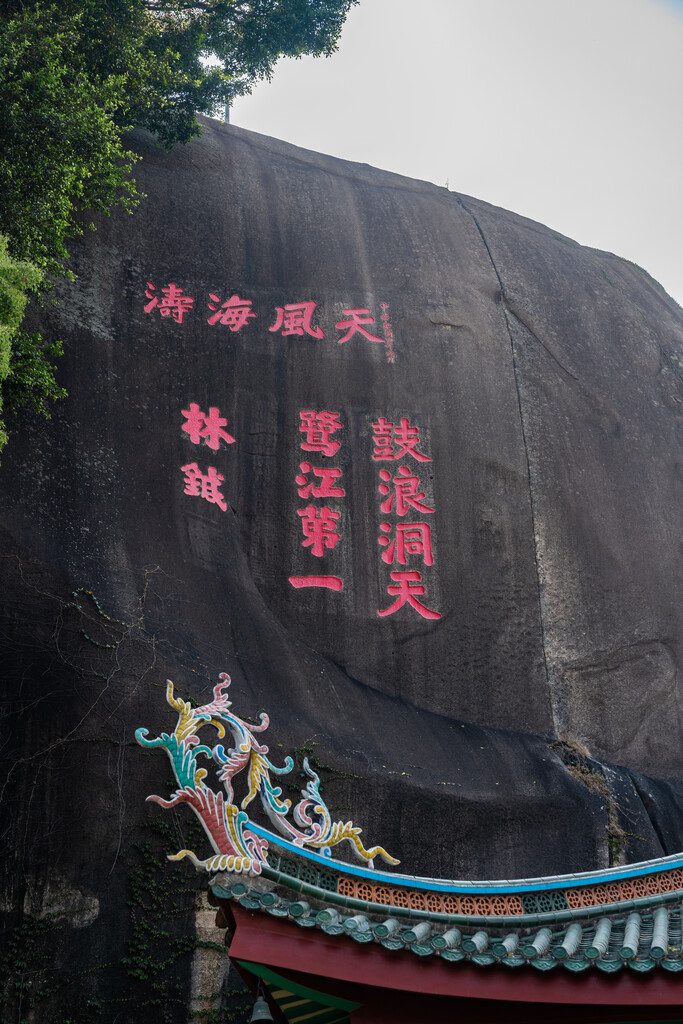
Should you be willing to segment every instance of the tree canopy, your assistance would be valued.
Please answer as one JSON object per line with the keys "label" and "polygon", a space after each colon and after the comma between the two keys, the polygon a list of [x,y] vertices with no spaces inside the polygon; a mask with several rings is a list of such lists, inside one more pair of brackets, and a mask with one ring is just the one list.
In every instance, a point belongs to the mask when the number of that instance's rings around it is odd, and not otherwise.
{"label": "tree canopy", "polygon": [[[0,242],[0,374],[6,406],[28,401],[46,413],[44,398],[59,395],[50,364],[56,348],[45,349],[38,335],[22,335],[17,292],[44,291],[55,276],[68,273],[68,240],[82,232],[83,210],[107,211],[119,204],[131,211],[140,198],[130,174],[135,157],[125,146],[125,131],[138,126],[152,131],[164,146],[187,142],[200,131],[196,113],[210,114],[219,106],[248,91],[255,80],[269,77],[279,56],[326,55],[335,51],[344,20],[355,0],[50,0],[4,0],[0,14]],[[12,317],[2,295],[10,296],[11,277]],[[0,447],[4,437],[0,421]]]}

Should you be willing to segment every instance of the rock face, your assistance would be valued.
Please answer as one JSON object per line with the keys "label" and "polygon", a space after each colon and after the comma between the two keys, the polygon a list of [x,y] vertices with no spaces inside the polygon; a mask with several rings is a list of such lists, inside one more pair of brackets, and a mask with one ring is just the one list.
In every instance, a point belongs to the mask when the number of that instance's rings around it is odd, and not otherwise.
{"label": "rock face", "polygon": [[[611,255],[584,248],[536,223],[446,190],[206,122],[203,140],[167,154],[139,134],[137,180],[147,197],[133,217],[119,213],[100,221],[75,252],[76,281],[61,288],[58,307],[34,313],[44,333],[66,342],[60,377],[70,394],[49,423],[18,420],[0,468],[6,717],[4,834],[9,840],[4,901],[11,929],[22,911],[70,921],[62,957],[90,964],[79,983],[105,1020],[123,983],[124,967],[97,974],[98,956],[135,965],[135,928],[154,913],[143,899],[128,915],[132,850],[146,849],[144,831],[156,817],[143,797],[163,790],[166,768],[133,745],[134,728],[172,728],[163,690],[168,675],[181,693],[205,703],[220,670],[231,673],[234,705],[244,714],[269,711],[271,755],[304,748],[329,767],[329,802],[402,860],[402,871],[458,877],[510,877],[582,870],[607,862],[607,822],[621,813],[632,861],[681,849],[681,541],[683,312],[641,269]],[[609,807],[568,771],[553,742],[573,736],[585,742],[614,795]],[[191,969],[176,957],[177,999],[189,998]],[[169,852],[186,843],[184,819],[156,845]],[[193,929],[189,920],[177,925],[177,942]],[[117,1019],[136,1019],[132,1002]]]}

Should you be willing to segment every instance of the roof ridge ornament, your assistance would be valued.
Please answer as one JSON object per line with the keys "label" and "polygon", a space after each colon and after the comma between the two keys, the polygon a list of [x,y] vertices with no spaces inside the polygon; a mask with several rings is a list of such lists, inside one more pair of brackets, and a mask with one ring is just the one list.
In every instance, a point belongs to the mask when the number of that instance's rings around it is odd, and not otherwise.
{"label": "roof ridge ornament", "polygon": [[[320,779],[306,756],[302,764],[308,780],[301,792],[302,799],[292,808],[291,800],[282,798],[282,788],[272,781],[271,774],[286,775],[295,767],[292,757],[287,755],[284,766],[276,767],[268,757],[269,748],[253,736],[269,727],[269,716],[262,712],[259,725],[246,722],[230,710],[232,703],[225,692],[232,682],[224,671],[214,689],[212,701],[195,709],[190,702],[175,696],[173,681],[167,680],[166,702],[178,711],[178,719],[173,733],[162,732],[156,739],[148,739],[148,730],[142,726],[135,731],[136,740],[142,747],[166,749],[178,787],[169,801],[155,794],[146,799],[168,809],[186,802],[196,814],[214,849],[214,856],[201,860],[193,851],[184,849],[168,857],[173,861],[188,857],[198,870],[231,872],[257,876],[267,862],[268,839],[253,830],[246,809],[257,795],[267,816],[280,833],[298,848],[309,847],[324,856],[331,857],[331,847],[348,840],[357,857],[373,867],[374,858],[379,855],[390,865],[400,863],[378,845],[366,850],[360,838],[362,829],[351,822],[334,821],[320,793]],[[208,769],[197,765],[200,754],[215,762],[224,791],[216,791],[207,784]],[[208,725],[215,727],[220,741],[229,732],[233,745],[227,748],[219,741],[213,747],[199,741],[198,731]],[[248,772],[248,792],[237,807],[232,780],[246,768]]]}

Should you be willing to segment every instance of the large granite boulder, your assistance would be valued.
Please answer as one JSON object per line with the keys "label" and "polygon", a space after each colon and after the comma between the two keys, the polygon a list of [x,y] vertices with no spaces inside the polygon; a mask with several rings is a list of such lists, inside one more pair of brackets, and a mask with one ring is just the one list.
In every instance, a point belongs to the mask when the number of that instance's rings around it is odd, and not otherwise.
{"label": "large granite boulder", "polygon": [[[172,729],[164,682],[203,704],[222,670],[232,675],[232,698],[241,715],[269,711],[271,755],[309,751],[325,769],[330,803],[403,861],[401,871],[456,877],[513,877],[590,869],[618,856],[633,860],[681,849],[681,510],[682,311],[644,271],[610,254],[587,249],[541,225],[453,192],[206,121],[203,139],[167,154],[139,133],[136,177],[146,197],[133,217],[116,211],[74,248],[75,281],[59,287],[57,306],[32,313],[44,334],[66,342],[59,377],[70,393],[47,423],[22,414],[0,466],[3,594],[5,908],[14,927],[22,911],[69,922],[65,959],[130,956],[130,851],[156,816],[143,797],[164,790],[167,766],[134,746],[134,728]],[[115,998],[117,973],[105,984],[93,966],[87,981],[93,999]],[[605,777],[612,797],[585,783],[594,773]],[[183,842],[169,834],[159,844],[169,852]]]}

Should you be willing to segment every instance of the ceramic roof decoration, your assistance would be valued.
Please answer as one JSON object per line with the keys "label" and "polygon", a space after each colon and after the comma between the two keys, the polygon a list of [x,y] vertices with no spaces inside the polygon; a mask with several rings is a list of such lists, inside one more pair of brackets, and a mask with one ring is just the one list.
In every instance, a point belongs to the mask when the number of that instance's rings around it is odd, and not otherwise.
{"label": "ceramic roof decoration", "polygon": [[[221,673],[212,702],[195,708],[187,701],[175,697],[173,683],[167,680],[167,703],[179,712],[175,731],[148,740],[146,728],[136,730],[137,743],[149,749],[165,749],[171,761],[178,789],[170,800],[155,796],[147,798],[165,808],[186,804],[195,812],[214,848],[214,856],[200,861],[192,851],[182,850],[171,859],[190,858],[197,867],[209,871],[225,870],[258,875],[266,861],[268,841],[264,833],[250,822],[245,810],[258,793],[263,810],[275,827],[297,847],[310,847],[329,857],[333,846],[346,841],[357,856],[371,866],[378,855],[391,865],[399,862],[378,845],[367,851],[360,839],[361,829],[351,822],[333,821],[319,790],[319,778],[305,757],[303,767],[308,779],[300,800],[293,808],[290,800],[282,798],[282,788],[272,783],[271,773],[281,776],[290,773],[295,765],[290,756],[282,767],[276,767],[268,758],[269,748],[255,739],[254,734],[268,729],[269,717],[263,712],[258,725],[248,723],[234,714],[226,691],[230,684],[228,673]],[[211,725],[222,740],[229,731],[234,745],[227,750],[221,742],[211,747],[200,741],[197,731]],[[216,791],[207,784],[207,769],[198,765],[199,755],[214,761],[225,791]],[[248,791],[238,807],[234,800],[233,779],[246,769],[248,777]]]}
{"label": "ceramic roof decoration", "polygon": [[[659,968],[671,976],[683,971],[682,931],[683,853],[626,866],[560,876],[512,880],[464,881],[411,876],[374,868],[377,854],[392,866],[399,863],[379,846],[366,850],[359,838],[361,828],[333,820],[320,793],[319,778],[305,757],[303,767],[309,778],[294,809],[271,779],[271,773],[286,775],[295,767],[291,756],[278,768],[268,758],[269,749],[253,737],[269,727],[268,715],[261,713],[259,726],[242,720],[233,712],[226,692],[231,680],[222,672],[211,703],[197,707],[175,696],[172,681],[167,682],[167,702],[179,713],[174,731],[149,740],[145,728],[138,728],[135,739],[145,748],[167,750],[178,786],[172,798],[148,797],[166,809],[185,803],[195,812],[216,852],[204,860],[188,849],[168,855],[171,861],[188,857],[199,871],[212,873],[210,892],[219,909],[218,923],[227,927],[231,904],[334,939],[454,965],[468,963],[480,968],[498,965],[547,972],[559,967],[577,976],[591,970],[608,976],[624,970],[645,975]],[[246,810],[257,794],[268,819],[281,832],[279,836],[248,817]],[[362,866],[333,859],[332,848],[346,839]],[[207,783],[208,770],[198,764],[200,756],[216,764],[223,791],[214,791]],[[247,772],[248,792],[237,808],[232,782],[241,771]],[[228,729],[233,745],[203,743],[197,734],[211,727],[222,741]],[[312,1015],[329,1011],[328,1003]]]}
{"label": "ceramic roof decoration", "polygon": [[[531,966],[543,971],[561,965],[575,973],[592,967],[609,974],[626,967],[641,973],[660,967],[675,974],[683,969],[681,942],[681,901],[683,897],[683,856],[666,861],[629,866],[618,881],[602,881],[590,887],[592,902],[573,908],[533,911],[523,909],[530,890],[553,896],[562,883],[566,893],[586,892],[585,882],[592,882],[597,872],[565,879],[540,879],[501,883],[442,883],[440,889],[459,890],[459,897],[449,897],[459,910],[446,911],[435,895],[435,880],[411,879],[414,888],[394,890],[404,898],[378,903],[378,892],[356,885],[356,896],[344,896],[344,867],[335,863],[335,875],[320,873],[314,884],[309,864],[300,860],[296,852],[284,846],[270,859],[276,867],[265,867],[258,882],[244,883],[229,875],[220,874],[211,879],[211,890],[217,900],[236,900],[242,908],[264,912],[304,928],[316,928],[328,935],[344,937],[362,944],[375,943],[388,950],[408,952],[420,957],[438,956],[449,962],[469,961],[481,967],[499,963],[509,967]],[[630,882],[634,877],[646,879],[645,896],[609,901],[612,891],[625,879]],[[505,896],[482,895],[505,892]]]}

